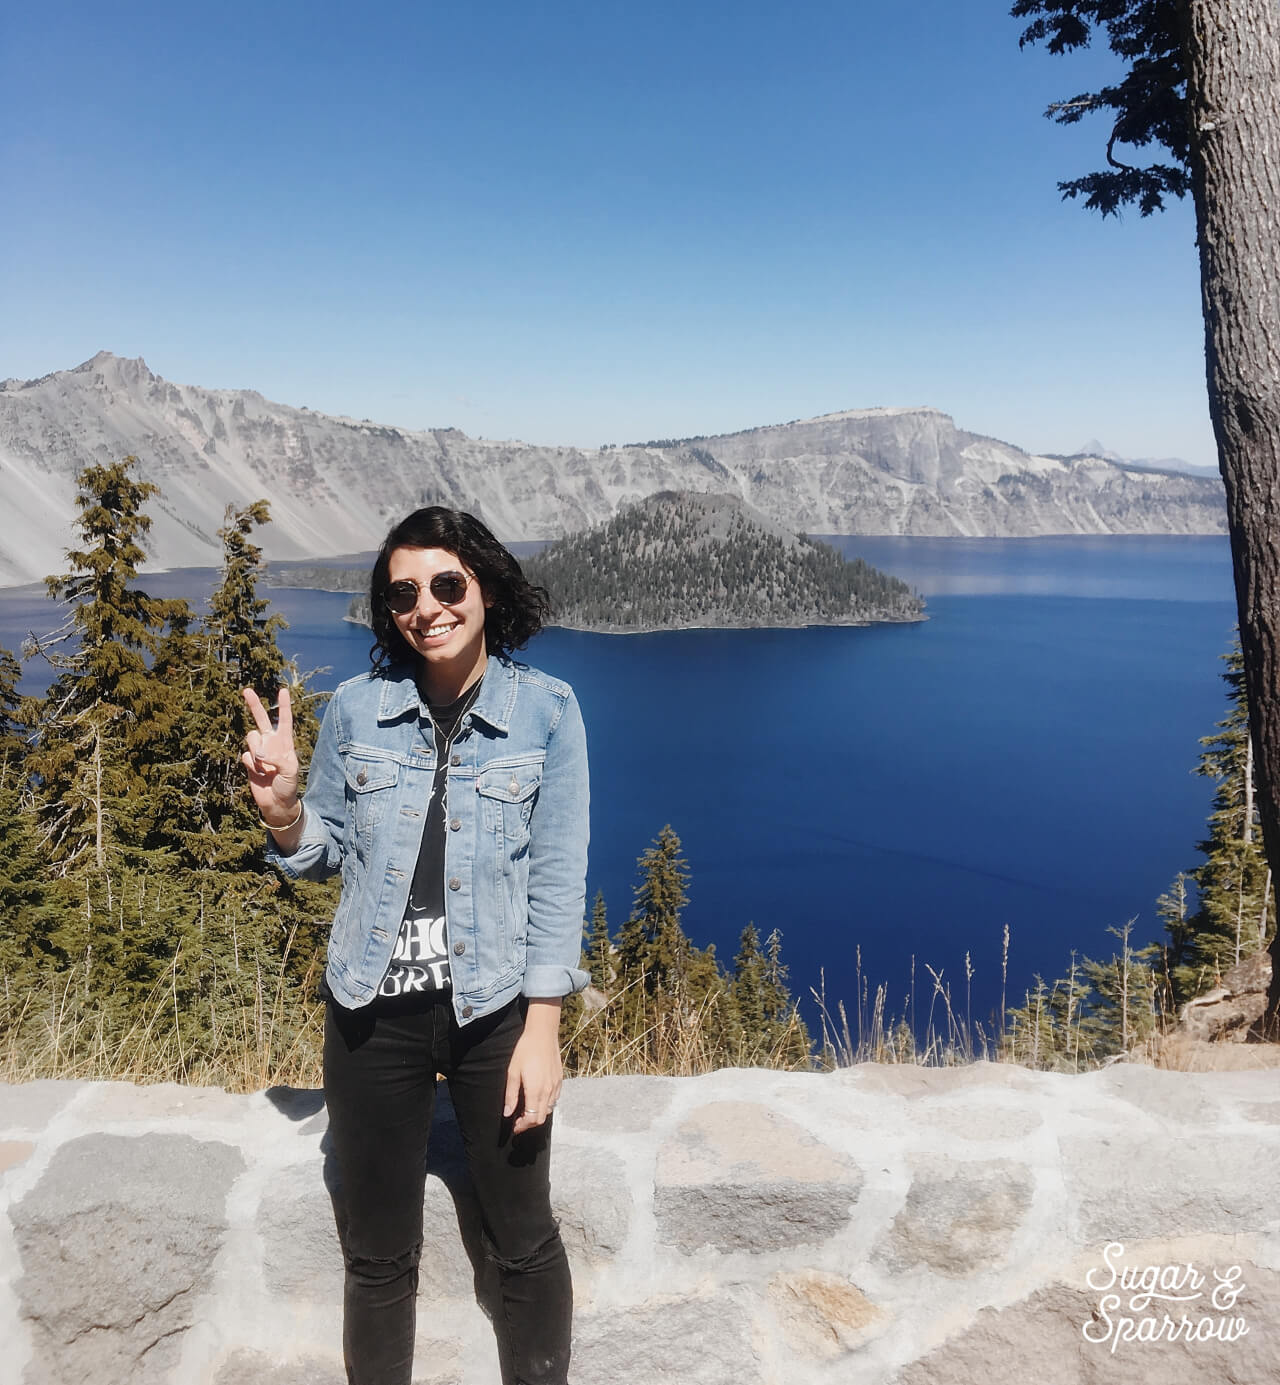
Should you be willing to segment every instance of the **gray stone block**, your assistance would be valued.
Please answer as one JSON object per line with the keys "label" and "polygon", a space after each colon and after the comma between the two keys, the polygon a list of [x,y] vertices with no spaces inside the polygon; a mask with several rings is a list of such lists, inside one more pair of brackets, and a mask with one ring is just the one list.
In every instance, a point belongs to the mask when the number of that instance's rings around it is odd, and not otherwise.
{"label": "gray stone block", "polygon": [[[214,1385],[346,1385],[347,1377],[343,1361],[305,1355],[283,1361],[260,1352],[240,1350],[227,1357],[220,1365],[214,1378]],[[416,1342],[413,1385],[461,1385],[462,1380],[457,1343],[423,1342]]]}
{"label": "gray stone block", "polygon": [[1063,1171],[1077,1244],[1100,1247],[1108,1242],[1182,1234],[1252,1232],[1270,1222],[1276,1214],[1265,1193],[1276,1185],[1276,1155],[1259,1144],[1210,1133],[1187,1134],[1158,1142],[1110,1132],[1104,1135],[1059,1137]]}
{"label": "gray stone block", "polygon": [[923,1156],[911,1160],[913,1176],[904,1204],[874,1253],[877,1261],[897,1273],[923,1267],[956,1279],[998,1264],[1006,1257],[1011,1239],[1031,1207],[1033,1187],[1031,1172],[1024,1166],[1008,1160],[954,1162],[941,1156]]}
{"label": "gray stone block", "polygon": [[660,1241],[687,1253],[708,1246],[722,1252],[746,1251],[758,1253],[821,1243],[848,1223],[856,1191],[852,1186],[758,1181],[740,1185],[709,1185],[699,1188],[658,1189],[655,1195],[655,1211]]}
{"label": "gray stone block", "polygon": [[865,1063],[831,1074],[831,1080],[838,1085],[859,1088],[867,1091],[897,1095],[913,1100],[937,1096],[948,1096],[966,1088],[993,1087],[1020,1092],[1030,1092],[1043,1085],[1045,1074],[1031,1072],[1015,1064],[977,1062],[970,1064],[947,1067],[927,1067],[912,1063]]}
{"label": "gray stone block", "polygon": [[[1006,1308],[979,1310],[972,1324],[897,1374],[890,1385],[1025,1385],[1029,1377],[1039,1385],[1200,1385],[1212,1381],[1230,1381],[1234,1385],[1269,1385],[1280,1377],[1280,1275],[1245,1262],[1241,1267],[1246,1288],[1233,1308],[1222,1315],[1210,1305],[1153,1305],[1151,1332],[1155,1331],[1167,1311],[1174,1324],[1185,1314],[1193,1321],[1243,1317],[1249,1331],[1233,1340],[1169,1341],[1168,1330],[1155,1340],[1116,1340],[1118,1318],[1129,1315],[1136,1323],[1143,1314],[1099,1313],[1100,1294],[1088,1288],[1060,1283],[1045,1288]],[[1092,1341],[1083,1335],[1088,1324]]]}
{"label": "gray stone block", "polygon": [[1095,1092],[1103,1092],[1129,1103],[1149,1115],[1181,1124],[1202,1125],[1212,1122],[1220,1113],[1220,1104],[1202,1084],[1205,1079],[1201,1075],[1166,1071],[1139,1065],[1118,1063],[1099,1072],[1083,1075],[1082,1083]]}
{"label": "gray stone block", "polygon": [[271,1292],[309,1300],[341,1305],[343,1290],[343,1261],[330,1197],[322,1182],[320,1160],[277,1172],[264,1189],[259,1204],[256,1228],[262,1239],[262,1262],[266,1286]]}
{"label": "gray stone block", "polygon": [[631,1382],[635,1385],[759,1385],[762,1377],[759,1358],[752,1345],[752,1322],[743,1307],[725,1294],[653,1300],[639,1306],[577,1315],[569,1385],[599,1385],[603,1382]]}
{"label": "gray stone block", "polygon": [[949,1105],[935,1104],[928,1109],[927,1118],[928,1128],[971,1141],[1016,1141],[1024,1138],[1043,1125],[1043,1114],[1024,1106],[1014,1108],[972,1101],[963,1104]]}
{"label": "gray stone block", "polygon": [[168,1083],[159,1083],[139,1086],[126,1082],[104,1082],[95,1084],[92,1092],[81,1105],[77,1114],[87,1125],[119,1121],[174,1121],[186,1118],[237,1122],[244,1119],[248,1109],[245,1096],[228,1093],[218,1087],[199,1087]]}
{"label": "gray stone block", "polygon": [[675,1081],[669,1078],[632,1075],[569,1079],[564,1084],[557,1110],[556,1121],[579,1129],[604,1133],[646,1131],[668,1108],[676,1090]]}
{"label": "gray stone block", "polygon": [[553,1210],[560,1223],[561,1235],[571,1260],[594,1264],[612,1259],[623,1247],[631,1222],[632,1202],[625,1167],[620,1159],[607,1151],[568,1145],[561,1141],[553,1147],[551,1175]]}
{"label": "gray stone block", "polygon": [[464,1374],[461,1343],[456,1340],[441,1340],[424,1338],[421,1332],[422,1322],[428,1311],[420,1304],[419,1311],[419,1334],[416,1339],[412,1377],[413,1385],[462,1385]]}
{"label": "gray stone block", "polygon": [[197,1318],[199,1296],[209,1286],[211,1266],[225,1232],[225,1196],[244,1165],[239,1152],[224,1144],[160,1134],[129,1138],[97,1134],[70,1141],[57,1151],[39,1182],[10,1212],[23,1272],[15,1287],[22,1315],[29,1321],[33,1355],[25,1377],[29,1385],[56,1385],[91,1380],[97,1385],[132,1385],[165,1381],[179,1354],[182,1336]]}
{"label": "gray stone block", "polygon": [[221,1363],[214,1378],[214,1385],[346,1385],[346,1371],[342,1362],[304,1355],[288,1361],[281,1361],[260,1352],[242,1350],[234,1353]]}
{"label": "gray stone block", "polygon": [[775,1111],[754,1102],[713,1102],[693,1112],[659,1151],[654,1205],[660,1241],[688,1252],[708,1244],[721,1251],[766,1251],[824,1240],[847,1223],[862,1184],[861,1173],[851,1161]]}
{"label": "gray stone block", "polygon": [[81,1082],[38,1080],[32,1082],[16,1084],[0,1083],[0,1130],[28,1131],[39,1132],[87,1085]]}
{"label": "gray stone block", "polygon": [[[893,1377],[889,1385],[1026,1385],[1029,1377],[1038,1385],[1082,1385],[1091,1379],[1113,1381],[1113,1376],[1090,1377],[1090,1368],[1115,1368],[1111,1357],[1088,1343],[1082,1335],[1082,1325],[1089,1321],[1093,1305],[1086,1293],[1061,1283],[1042,1290],[1008,1308],[980,1310],[971,1326],[950,1338]],[[1154,1385],[1159,1376],[1144,1377],[1144,1385]]]}
{"label": "gray stone block", "polygon": [[425,1186],[423,1254],[420,1270],[419,1297],[434,1300],[475,1299],[477,1272],[483,1280],[489,1273],[483,1260],[478,1211],[470,1185],[447,1184],[436,1176],[429,1176]]}

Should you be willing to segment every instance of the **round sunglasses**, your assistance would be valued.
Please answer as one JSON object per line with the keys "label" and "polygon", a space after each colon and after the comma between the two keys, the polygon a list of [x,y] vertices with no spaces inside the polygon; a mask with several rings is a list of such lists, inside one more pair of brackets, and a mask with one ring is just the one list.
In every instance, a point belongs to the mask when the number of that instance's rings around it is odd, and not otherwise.
{"label": "round sunglasses", "polygon": [[[469,583],[476,575],[451,570],[435,574],[427,585],[430,594],[443,605],[455,605],[464,599]],[[383,598],[387,608],[394,614],[407,614],[415,610],[419,601],[421,586],[413,580],[406,579],[389,583]]]}

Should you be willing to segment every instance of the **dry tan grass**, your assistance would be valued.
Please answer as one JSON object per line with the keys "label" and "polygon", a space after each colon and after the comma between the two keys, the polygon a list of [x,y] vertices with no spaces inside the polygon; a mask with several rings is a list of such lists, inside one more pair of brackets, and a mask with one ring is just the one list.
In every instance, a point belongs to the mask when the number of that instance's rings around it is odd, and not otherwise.
{"label": "dry tan grass", "polygon": [[[82,976],[75,968],[27,993],[16,1014],[6,1015],[0,1033],[0,1080],[13,1083],[43,1078],[177,1083],[218,1086],[232,1092],[252,1092],[276,1084],[317,1088],[322,1082],[323,1004],[302,999],[315,993],[317,963],[301,981],[258,976],[248,1001],[228,997],[208,1009],[210,1025],[196,1045],[184,1040],[170,973],[158,980],[133,1023],[112,1027],[101,1011],[85,1009],[77,997]],[[990,1060],[1045,1067],[1016,1042],[1012,1030],[990,1035],[958,1018],[940,978],[931,972],[930,1014],[924,1034],[917,1040],[905,1018],[888,1014],[884,986],[858,1008],[853,1025],[842,1000],[829,1007],[824,992],[814,992],[820,1024],[808,1062],[797,1058],[798,1015],[793,1011],[789,1027],[768,1043],[757,1037],[726,1044],[714,995],[693,1006],[636,994],[589,991],[565,1036],[569,1073],[585,1076],[628,1074],[692,1076],[728,1066],[782,1069],[834,1068],[869,1062],[945,1067]],[[1280,1044],[1207,1042],[1172,1029],[1156,1034],[1123,1058],[1168,1070],[1202,1072],[1280,1068]],[[633,1000],[640,1017],[626,1037],[618,1020],[621,1009]],[[1085,1070],[1098,1064],[1084,1060],[1068,1070]]]}
{"label": "dry tan grass", "polygon": [[300,1001],[299,996],[314,993],[316,978],[309,972],[302,982],[287,986],[280,976],[269,994],[259,976],[248,1004],[227,1000],[211,1007],[214,1031],[197,1047],[182,1037],[167,976],[156,982],[137,1018],[125,1027],[111,1027],[103,1010],[84,1010],[77,1000],[78,969],[74,968],[25,995],[21,1008],[0,1034],[0,1080],[13,1083],[47,1078],[65,1080],[120,1080],[138,1083],[170,1082],[221,1087],[230,1092],[251,1092],[276,1084],[306,1087],[320,1086],[323,1004]]}
{"label": "dry tan grass", "polygon": [[1271,1069],[1280,1068],[1280,1045],[1268,1043],[1210,1042],[1175,1032],[1161,1036],[1140,1057],[1160,1069],[1188,1072],[1214,1072]]}
{"label": "dry tan grass", "polygon": [[[771,1041],[755,1036],[727,1046],[722,1039],[716,997],[710,993],[696,1005],[682,1005],[674,998],[656,999],[645,995],[642,976],[612,996],[591,987],[568,1034],[561,1033],[568,1056],[567,1070],[576,1077],[628,1074],[691,1076],[730,1066],[793,1069],[803,1066],[792,1054],[802,1025],[797,1013],[793,1011],[787,1027]],[[637,1013],[624,1036],[618,1016],[629,1004]]]}

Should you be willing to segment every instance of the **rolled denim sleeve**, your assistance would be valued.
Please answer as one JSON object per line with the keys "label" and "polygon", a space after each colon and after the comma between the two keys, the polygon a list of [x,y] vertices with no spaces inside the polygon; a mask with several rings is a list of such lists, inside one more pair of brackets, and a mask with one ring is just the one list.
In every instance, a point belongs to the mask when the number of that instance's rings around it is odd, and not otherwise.
{"label": "rolled denim sleeve", "polygon": [[303,824],[298,846],[287,855],[280,852],[271,833],[267,835],[266,860],[291,878],[325,879],[341,870],[346,808],[345,777],[338,749],[339,697],[336,693],[327,704],[307,776],[307,787],[302,800]]}
{"label": "rolled denim sleeve", "polygon": [[579,968],[585,910],[585,885],[589,828],[589,786],[585,729],[577,701],[571,691],[547,739],[542,782],[530,824],[526,965],[522,994],[537,998],[559,997],[586,987],[590,976]]}

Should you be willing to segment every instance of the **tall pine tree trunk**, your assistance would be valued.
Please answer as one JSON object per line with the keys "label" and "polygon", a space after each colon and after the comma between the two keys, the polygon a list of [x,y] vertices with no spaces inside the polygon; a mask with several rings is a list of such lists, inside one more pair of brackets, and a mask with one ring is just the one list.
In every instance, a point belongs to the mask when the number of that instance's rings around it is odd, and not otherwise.
{"label": "tall pine tree trunk", "polygon": [[[1265,850],[1273,875],[1280,879],[1280,39],[1280,9],[1275,0],[1180,0],[1187,74],[1192,173],[1200,254],[1209,401],[1225,486],[1246,685],[1256,757],[1258,802]],[[1273,1036],[1280,1030],[1280,930],[1271,945],[1272,973],[1265,1026]]]}
{"label": "tall pine tree trunk", "polygon": [[95,860],[99,872],[103,869],[105,858],[103,825],[102,766],[102,751],[101,728],[95,724],[93,745],[95,836]]}

